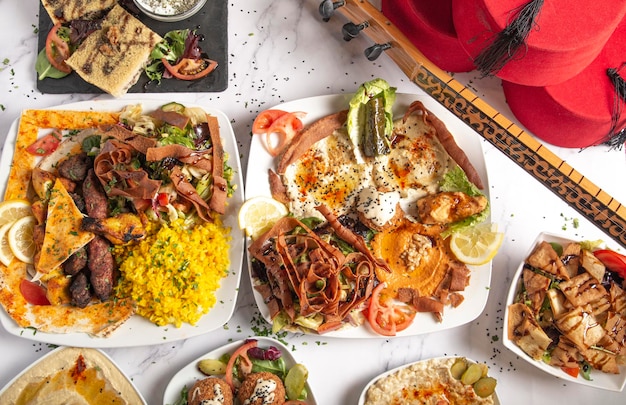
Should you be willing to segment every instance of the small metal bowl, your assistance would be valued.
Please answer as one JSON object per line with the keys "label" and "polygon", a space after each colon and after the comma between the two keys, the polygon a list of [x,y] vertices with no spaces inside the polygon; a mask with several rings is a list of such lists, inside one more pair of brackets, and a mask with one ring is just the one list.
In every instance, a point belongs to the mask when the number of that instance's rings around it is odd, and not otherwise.
{"label": "small metal bowl", "polygon": [[166,22],[175,22],[183,20],[192,16],[202,9],[207,0],[132,0],[142,13],[155,20]]}

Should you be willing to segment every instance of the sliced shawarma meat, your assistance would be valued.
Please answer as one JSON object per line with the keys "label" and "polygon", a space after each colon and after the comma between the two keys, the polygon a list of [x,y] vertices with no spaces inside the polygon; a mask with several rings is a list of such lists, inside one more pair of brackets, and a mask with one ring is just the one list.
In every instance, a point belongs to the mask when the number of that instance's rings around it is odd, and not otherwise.
{"label": "sliced shawarma meat", "polygon": [[315,143],[320,140],[333,134],[335,130],[339,129],[345,124],[347,116],[347,110],[329,115],[318,120],[306,127],[296,135],[288,145],[279,158],[279,162],[277,166],[277,173],[282,175],[288,166],[297,160]]}

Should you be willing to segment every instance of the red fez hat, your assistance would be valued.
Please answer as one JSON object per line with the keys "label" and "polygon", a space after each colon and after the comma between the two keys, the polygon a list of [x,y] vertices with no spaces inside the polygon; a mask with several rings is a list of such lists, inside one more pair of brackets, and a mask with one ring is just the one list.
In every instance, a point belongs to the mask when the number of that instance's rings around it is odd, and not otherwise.
{"label": "red fez hat", "polygon": [[485,74],[494,74],[504,80],[528,86],[546,86],[563,82],[578,74],[596,58],[626,13],[626,1],[622,0],[523,0],[452,0],[453,23],[460,43],[472,57],[478,70]]}
{"label": "red fez hat", "polygon": [[626,45],[626,17],[617,28],[595,60],[581,72],[572,78],[559,84],[541,87],[526,86],[503,81],[503,87],[507,102],[516,118],[536,136],[554,145],[565,147],[584,147],[605,143],[618,132],[626,128]]}
{"label": "red fez hat", "polygon": [[381,7],[383,13],[427,58],[441,69],[454,72],[467,72],[475,69],[473,61],[458,41],[452,19],[452,0],[382,0]]}

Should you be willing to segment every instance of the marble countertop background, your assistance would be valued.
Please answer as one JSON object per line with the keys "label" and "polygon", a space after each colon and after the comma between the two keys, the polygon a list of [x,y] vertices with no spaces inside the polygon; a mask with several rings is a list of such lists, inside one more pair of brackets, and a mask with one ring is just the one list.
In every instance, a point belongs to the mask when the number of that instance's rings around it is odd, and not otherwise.
{"label": "marble countertop background", "polygon": [[[505,300],[513,274],[538,234],[545,231],[577,239],[604,239],[611,247],[618,248],[607,236],[488,143],[483,140],[492,201],[492,218],[505,233],[505,240],[493,263],[492,285],[486,307],[479,318],[452,330],[413,337],[350,340],[288,333],[285,339],[297,360],[306,365],[310,373],[310,383],[320,405],[356,404],[363,388],[372,378],[386,370],[422,359],[447,355],[461,355],[486,363],[498,381],[497,390],[502,404],[536,404],[556,402],[572,404],[604,403],[609,404],[625,403],[626,394],[599,390],[565,382],[539,371],[506,349],[502,343]],[[345,43],[340,28],[346,22],[338,15],[325,24],[318,15],[318,0],[231,0],[228,5],[229,31],[228,89],[219,93],[127,94],[126,99],[158,99],[199,104],[222,110],[230,119],[237,138],[244,173],[255,161],[248,154],[252,121],[258,112],[284,102],[312,96],[354,92],[361,83],[376,77],[384,78],[400,92],[415,93],[419,91],[385,54],[375,61],[367,61],[362,51],[371,44],[364,36]],[[34,1],[19,3],[8,0],[0,0],[2,46],[0,50],[0,141],[4,140],[13,121],[27,108],[41,108],[90,99],[109,99],[107,95],[71,94],[55,95],[41,94],[36,87],[35,63],[37,44],[38,4]],[[244,268],[236,313],[224,327],[208,334],[183,341],[146,347],[105,349],[134,382],[149,404],[162,404],[164,388],[177,371],[199,356],[231,341],[253,336],[256,323],[260,318]],[[626,160],[624,151],[598,147],[584,150],[549,147],[559,156],[619,201],[626,201]],[[0,330],[0,386],[4,385],[23,369],[52,349],[48,345],[17,337]],[[512,119],[497,79],[478,79],[475,73],[454,75],[503,114]]]}

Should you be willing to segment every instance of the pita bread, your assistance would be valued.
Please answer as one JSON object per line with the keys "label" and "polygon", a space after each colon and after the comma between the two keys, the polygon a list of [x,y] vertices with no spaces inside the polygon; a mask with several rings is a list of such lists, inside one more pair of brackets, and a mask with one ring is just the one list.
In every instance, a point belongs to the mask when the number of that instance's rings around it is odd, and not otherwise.
{"label": "pita bread", "polygon": [[36,265],[36,270],[41,273],[45,274],[50,272],[59,266],[74,253],[91,241],[94,237],[93,233],[81,230],[81,224],[84,216],[78,208],[61,181],[57,179],[54,186],[50,191],[46,221],[45,234],[40,257]]}
{"label": "pita bread", "polygon": [[40,0],[54,24],[63,24],[79,18],[84,19],[91,19],[98,16],[105,11],[117,4],[117,0]]}
{"label": "pita bread", "polygon": [[154,47],[162,38],[118,5],[110,11],[102,22],[101,29],[94,32],[88,36],[66,62],[72,68],[86,81],[96,86],[115,97],[119,97],[126,93],[130,87],[136,83],[144,68]]}

